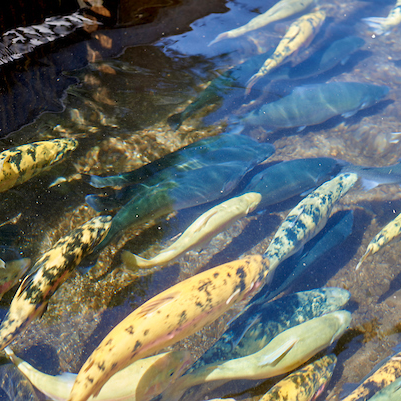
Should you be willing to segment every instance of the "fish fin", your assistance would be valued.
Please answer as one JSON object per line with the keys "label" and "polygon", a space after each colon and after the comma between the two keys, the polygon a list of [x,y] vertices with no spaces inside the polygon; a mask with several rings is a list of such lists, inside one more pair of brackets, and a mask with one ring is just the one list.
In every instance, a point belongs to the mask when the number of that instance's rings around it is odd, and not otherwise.
{"label": "fish fin", "polygon": [[[356,114],[360,109],[360,108],[356,108],[358,109],[351,110],[347,112],[341,114],[342,117],[345,118],[349,118]],[[363,107],[361,106],[362,109]]]}
{"label": "fish fin", "polygon": [[342,59],[340,63],[341,65],[345,65],[348,61],[350,57],[348,54],[347,56]]}
{"label": "fish fin", "polygon": [[5,269],[6,267],[5,263],[1,258],[0,261],[0,270],[1,268]]}
{"label": "fish fin", "polygon": [[367,250],[363,256],[362,256],[355,269],[356,270],[358,270],[361,265],[365,260],[371,253],[371,249],[367,249]]}
{"label": "fish fin", "polygon": [[302,132],[306,127],[306,125],[302,126],[301,126],[297,128],[297,132]]}
{"label": "fish fin", "polygon": [[314,188],[311,188],[301,193],[299,196],[304,197],[308,196],[308,195],[316,189],[316,187],[312,187]]}
{"label": "fish fin", "polygon": [[182,113],[179,113],[172,115],[169,117],[168,116],[167,122],[172,130],[176,131],[182,124],[183,120]]}
{"label": "fish fin", "polygon": [[292,339],[291,339],[286,342],[276,350],[270,354],[265,357],[259,364],[259,366],[270,365],[274,366],[281,361],[294,346],[298,341],[298,339],[294,338]]}
{"label": "fish fin", "polygon": [[209,214],[208,212],[204,213],[200,218],[199,223],[198,221],[197,227],[194,232],[196,233],[201,231],[206,226],[210,219],[218,213],[218,211],[217,210],[212,213]]}
{"label": "fish fin", "polygon": [[181,293],[180,291],[175,291],[177,292],[169,293],[167,294],[162,297],[158,297],[157,299],[146,302],[141,308],[139,316],[142,317],[148,316],[155,312],[160,308],[166,305],[174,300],[178,298]]}
{"label": "fish fin", "polygon": [[[5,263],[5,267],[8,269],[13,270],[17,270],[23,272],[24,272],[30,267],[31,263],[31,259],[29,258],[24,258],[20,259],[8,261]],[[2,261],[1,258],[0,261]]]}
{"label": "fish fin", "polygon": [[71,385],[71,387],[72,387],[74,383],[77,376],[77,374],[72,373],[68,372],[64,372],[60,374],[55,376],[56,379],[63,382]]}
{"label": "fish fin", "polygon": [[33,272],[27,276],[25,278],[18,289],[16,294],[15,295],[16,298],[21,296],[24,291],[31,285],[36,274],[36,271]]}
{"label": "fish fin", "polygon": [[139,268],[149,268],[154,266],[154,264],[150,262],[150,260],[143,258],[140,257],[128,251],[123,251],[121,257],[126,267],[133,270],[137,270]]}
{"label": "fish fin", "polygon": [[379,185],[379,183],[373,180],[365,179],[367,178],[362,178],[361,180],[361,184],[362,188],[366,191],[368,191],[374,188]]}

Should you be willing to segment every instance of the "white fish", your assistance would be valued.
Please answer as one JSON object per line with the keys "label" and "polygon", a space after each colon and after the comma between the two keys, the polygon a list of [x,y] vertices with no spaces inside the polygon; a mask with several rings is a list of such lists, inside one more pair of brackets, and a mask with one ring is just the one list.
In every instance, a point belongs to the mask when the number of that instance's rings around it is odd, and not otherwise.
{"label": "white fish", "polygon": [[390,30],[397,25],[401,23],[401,0],[397,0],[396,4],[389,13],[387,17],[375,17],[365,18],[361,19],[372,28],[374,32],[378,35],[385,34],[389,34]]}

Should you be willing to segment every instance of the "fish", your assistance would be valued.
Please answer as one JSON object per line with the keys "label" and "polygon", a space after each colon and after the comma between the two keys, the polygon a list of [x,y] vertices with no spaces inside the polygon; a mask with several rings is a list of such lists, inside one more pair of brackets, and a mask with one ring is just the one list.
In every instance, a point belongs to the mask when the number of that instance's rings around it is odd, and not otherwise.
{"label": "fish", "polygon": [[55,245],[38,259],[32,268],[32,273],[25,277],[17,291],[11,303],[10,308],[0,326],[0,351],[8,345],[21,333],[25,330],[31,321],[44,313],[50,298],[64,281],[68,278],[84,256],[91,252],[98,242],[103,239],[111,225],[111,216],[99,216],[90,220],[57,241]]}
{"label": "fish", "polygon": [[399,401],[401,398],[401,377],[399,377],[390,384],[389,384],[378,392],[372,397],[367,400],[369,401]]}
{"label": "fish", "polygon": [[295,401],[311,401],[321,393],[330,380],[332,376],[337,360],[336,356],[334,354],[330,354],[319,359],[313,362],[291,374],[286,377],[273,386],[259,401],[284,401],[288,400]]}
{"label": "fish", "polygon": [[48,169],[55,164],[61,161],[66,155],[77,147],[78,143],[75,139],[65,138],[36,142],[11,148],[0,153],[0,192],[3,192],[30,179],[34,176]]}
{"label": "fish", "polygon": [[209,43],[209,46],[224,39],[238,37],[248,32],[258,29],[278,20],[284,19],[292,15],[303,11],[316,1],[314,0],[306,0],[302,1],[296,0],[281,0],[264,13],[254,18],[244,25],[238,28],[219,34],[214,40]]}
{"label": "fish", "polygon": [[379,167],[362,166],[356,165],[349,163],[342,168],[342,172],[350,172],[358,174],[359,178],[360,178],[363,189],[368,190],[372,189],[379,185],[385,185],[394,184],[401,185],[401,163],[394,164],[394,165]]}
{"label": "fish", "polygon": [[[341,243],[352,233],[353,221],[353,211],[348,211],[331,229],[327,231],[315,245],[305,253],[303,255],[295,264],[290,273],[275,290],[266,292],[264,298],[267,301],[274,298],[285,290],[307,270],[310,265],[318,260],[323,255]],[[276,276],[282,277],[282,275],[278,274]]]}
{"label": "fish", "polygon": [[401,233],[401,212],[397,217],[390,222],[372,239],[367,248],[364,255],[361,258],[356,267],[357,271],[367,257],[374,254],[380,250],[380,249],[391,241],[397,238]]}
{"label": "fish", "polygon": [[138,359],[145,357],[196,332],[219,317],[233,305],[258,290],[268,274],[269,270],[269,263],[259,255],[252,255],[245,258],[224,264],[200,273],[181,282],[160,293],[137,308],[113,329],[107,335],[89,357],[80,370],[68,401],[86,401],[91,395],[96,396],[107,381],[116,373]]}
{"label": "fish", "polygon": [[[132,401],[148,401],[162,392],[170,385],[174,382],[190,359],[190,355],[188,351],[172,351],[160,354],[139,360],[120,371],[103,387],[96,400],[101,401],[117,401],[121,400]],[[70,373],[65,373],[55,376],[44,373],[36,369],[31,365],[14,354],[10,347],[6,347],[5,352],[7,356],[15,365],[24,376],[42,393],[53,400],[60,401],[67,400],[77,375]]]}
{"label": "fish", "polygon": [[244,125],[257,126],[263,125],[269,132],[278,129],[299,127],[301,131],[304,127],[322,123],[335,116],[340,115],[346,118],[350,117],[355,114],[360,110],[365,109],[372,106],[387,95],[389,91],[389,87],[355,82],[331,82],[327,83],[303,85],[297,87],[288,95],[276,101],[267,104],[251,112],[240,120]]}
{"label": "fish", "polygon": [[391,29],[401,23],[401,0],[397,0],[396,4],[390,11],[387,17],[376,17],[362,18],[362,21],[366,23],[369,27],[373,29],[374,33],[378,35],[389,34]]}
{"label": "fish", "polygon": [[262,210],[269,206],[283,201],[317,187],[340,172],[344,163],[332,158],[320,157],[322,158],[313,158],[299,159],[281,162],[273,165],[256,174],[246,186],[242,192],[244,193],[251,192],[257,192],[262,195],[262,199],[256,210]]}
{"label": "fish", "polygon": [[268,259],[270,263],[270,269],[272,273],[280,263],[295,253],[324,227],[336,202],[356,183],[358,176],[353,173],[342,173],[323,184],[306,197],[293,209],[289,213],[277,231],[265,252],[264,257]]}
{"label": "fish", "polygon": [[186,374],[195,371],[204,365],[242,357],[252,354],[263,348],[276,336],[287,329],[319,316],[338,310],[348,302],[350,295],[349,291],[339,288],[329,287],[294,293],[271,302],[255,302],[257,295],[250,301],[248,305],[236,318],[229,322],[228,327],[222,335],[188,370]]}
{"label": "fish", "polygon": [[243,379],[254,380],[265,379],[286,373],[300,366],[320,351],[328,347],[344,333],[351,321],[351,313],[347,311],[335,311],[308,321],[286,330],[275,337],[261,350],[247,356],[204,366],[190,374],[185,375],[177,379],[174,385],[165,391],[162,395],[162,400],[177,400],[186,389],[196,385],[219,380],[225,381]]}
{"label": "fish", "polygon": [[319,31],[326,17],[326,13],[322,10],[318,10],[316,11],[302,16],[291,24],[283,38],[282,38],[272,56],[268,58],[256,74],[255,74],[248,80],[246,88],[246,94],[249,94],[252,87],[258,80],[279,66],[284,60],[295,52],[299,51],[301,47],[305,47],[309,45],[312,40]]}
{"label": "fish", "polygon": [[144,259],[125,250],[122,254],[122,259],[125,265],[132,269],[153,267],[157,265],[161,266],[168,263],[189,250],[208,242],[216,235],[227,228],[237,220],[251,212],[256,208],[262,197],[259,193],[254,192],[250,192],[237,197],[232,198],[210,209],[197,218],[180,236],[173,244],[151,259]]}
{"label": "fish", "polygon": [[0,300],[2,296],[18,283],[21,278],[27,271],[31,264],[31,258],[22,258],[3,262],[5,265],[0,267]]}
{"label": "fish", "polygon": [[400,377],[401,367],[401,352],[397,352],[389,358],[387,358],[380,367],[371,374],[350,394],[340,401],[363,401],[367,400],[379,391],[392,383]]}

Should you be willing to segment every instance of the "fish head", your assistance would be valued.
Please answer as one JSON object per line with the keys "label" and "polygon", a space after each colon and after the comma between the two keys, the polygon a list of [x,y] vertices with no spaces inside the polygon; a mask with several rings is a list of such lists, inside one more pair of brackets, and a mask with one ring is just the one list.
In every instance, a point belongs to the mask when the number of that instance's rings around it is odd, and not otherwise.
{"label": "fish head", "polygon": [[339,309],[346,304],[349,300],[351,295],[350,292],[344,289],[336,287],[330,287],[324,289],[326,294],[326,303],[331,306],[331,308]]}
{"label": "fish head", "polygon": [[147,401],[160,394],[179,377],[190,364],[191,357],[188,351],[181,350],[179,351],[171,351],[166,353],[158,359],[150,366],[148,368],[139,381],[138,384],[135,396],[136,401]]}
{"label": "fish head", "polygon": [[334,334],[331,340],[330,344],[332,343],[340,337],[345,331],[349,326],[351,321],[351,313],[347,311],[342,310],[340,311],[332,312],[332,316],[334,316],[337,320],[338,329],[337,330]]}
{"label": "fish head", "polygon": [[246,202],[248,206],[247,210],[246,211],[247,214],[253,212],[256,208],[262,199],[262,197],[260,193],[254,192],[250,192],[248,193],[247,193],[242,196],[243,198]]}
{"label": "fish head", "polygon": [[361,104],[360,109],[364,109],[374,105],[375,104],[389,93],[389,87],[382,85],[384,86],[374,85],[370,85],[369,89],[363,98],[361,102]]}

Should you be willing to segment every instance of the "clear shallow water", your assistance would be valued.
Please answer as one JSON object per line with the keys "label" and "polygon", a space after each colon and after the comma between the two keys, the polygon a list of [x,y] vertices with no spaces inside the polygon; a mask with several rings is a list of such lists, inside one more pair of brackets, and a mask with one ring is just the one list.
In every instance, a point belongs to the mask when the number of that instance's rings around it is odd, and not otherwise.
{"label": "clear shallow water", "polygon": [[[78,83],[68,87],[63,103],[64,112],[43,114],[33,123],[1,140],[2,149],[27,142],[64,136],[76,137],[80,146],[66,161],[27,183],[1,194],[0,199],[4,221],[22,212],[20,227],[23,233],[19,241],[21,251],[34,260],[60,237],[96,214],[84,202],[85,195],[97,192],[83,180],[75,179],[48,189],[49,185],[59,176],[71,177],[77,173],[106,174],[132,170],[198,139],[224,131],[224,119],[235,113],[241,103],[288,92],[296,83],[290,82],[273,86],[272,93],[263,94],[263,81],[248,98],[240,98],[213,114],[213,106],[204,109],[186,121],[178,131],[171,130],[166,121],[168,116],[183,109],[218,73],[256,53],[258,48],[268,49],[276,46],[292,19],[276,23],[245,38],[223,41],[208,48],[208,43],[219,33],[246,22],[275,3],[239,2],[223,4],[219,2],[206,3],[203,10],[194,2],[160,9],[153,23],[99,30],[66,47],[52,49],[50,53],[62,57],[59,69],[65,71],[65,77]],[[137,306],[169,286],[199,271],[248,254],[264,252],[281,221],[296,203],[298,199],[271,208],[264,214],[243,219],[226,232],[221,234],[199,253],[193,251],[151,276],[133,277],[121,269],[120,253],[123,248],[145,256],[153,255],[206,208],[186,211],[156,223],[150,222],[139,229],[127,230],[119,241],[104,251],[97,266],[86,276],[75,275],[59,289],[52,299],[43,318],[33,323],[14,345],[14,349],[37,367],[49,373],[77,370],[108,331]],[[351,328],[337,347],[339,361],[326,398],[335,401],[344,382],[358,381],[399,342],[400,271],[397,244],[391,245],[367,260],[357,272],[355,267],[370,241],[382,227],[399,213],[401,204],[398,186],[383,186],[367,192],[357,186],[341,200],[336,210],[355,209],[354,233],[343,244],[315,265],[292,290],[303,290],[323,286],[339,286],[351,290],[352,298],[348,307],[353,313]],[[330,81],[356,81],[390,86],[390,93],[382,102],[345,120],[339,117],[300,132],[295,129],[266,133],[261,127],[248,133],[259,140],[273,143],[277,149],[270,161],[320,156],[336,157],[358,164],[378,166],[393,164],[399,159],[400,144],[390,142],[392,132],[399,132],[400,50],[397,27],[386,36],[376,36],[359,20],[363,17],[386,16],[393,2],[338,2],[330,7],[329,17],[309,49],[314,49],[339,37],[353,34],[362,37],[367,43],[344,64],[318,78],[307,78],[302,84]],[[224,322],[235,314],[234,310],[211,326],[174,347],[188,347],[196,357],[224,330]],[[50,110],[60,110],[60,98],[53,94],[42,103]],[[264,393],[263,385],[236,397],[240,399]],[[230,385],[229,392],[242,392],[247,386],[243,382]],[[74,54],[81,62],[77,65],[67,65],[68,54]],[[9,293],[1,302],[4,315],[12,297]],[[201,119],[206,116],[215,124],[210,126]],[[39,81],[33,89],[47,88]],[[181,33],[189,23],[192,30]]]}

